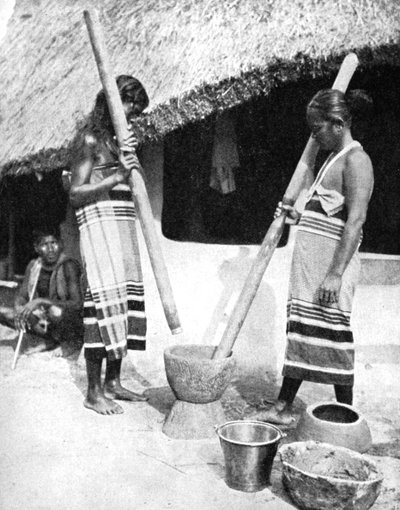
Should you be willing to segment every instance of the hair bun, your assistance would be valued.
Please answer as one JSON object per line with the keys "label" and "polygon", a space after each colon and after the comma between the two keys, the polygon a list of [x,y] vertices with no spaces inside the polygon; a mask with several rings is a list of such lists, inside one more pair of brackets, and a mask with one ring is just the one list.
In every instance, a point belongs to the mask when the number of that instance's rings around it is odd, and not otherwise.
{"label": "hair bun", "polygon": [[362,89],[354,89],[346,93],[346,102],[351,112],[353,118],[358,119],[362,117],[369,117],[373,112],[373,101],[366,91]]}

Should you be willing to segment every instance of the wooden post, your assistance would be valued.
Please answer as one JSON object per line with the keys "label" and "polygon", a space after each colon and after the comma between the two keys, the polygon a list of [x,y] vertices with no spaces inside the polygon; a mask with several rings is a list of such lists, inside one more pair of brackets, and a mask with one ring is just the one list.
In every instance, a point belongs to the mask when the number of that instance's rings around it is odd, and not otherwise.
{"label": "wooden post", "polygon": [[[164,311],[168,324],[173,335],[182,331],[166,266],[163,258],[160,244],[156,231],[152,212],[143,177],[139,171],[133,170],[129,181],[142,229],[148,252]],[[83,12],[100,78],[106,97],[111,117],[119,146],[123,146],[124,141],[129,134],[128,126],[116,82],[112,74],[103,34],[97,12],[93,10]],[[138,160],[137,167],[141,168]]]}
{"label": "wooden post", "polygon": [[15,225],[16,221],[15,214],[15,208],[12,200],[10,191],[8,190],[8,194],[9,198],[8,202],[9,210],[8,238],[8,244],[7,267],[7,280],[13,280],[15,275],[15,256],[16,252],[15,245]]}
{"label": "wooden post", "polygon": [[[285,223],[286,214],[283,214],[274,220],[268,230],[258,253],[250,271],[240,295],[230,317],[219,345],[214,352],[213,359],[220,359],[229,356],[262,280],[264,274],[282,234]],[[295,193],[299,188],[303,181],[305,172],[307,168],[307,161],[314,158],[318,151],[318,145],[312,137],[310,137],[283,198],[283,202],[292,202],[297,197]],[[332,88],[341,90],[345,92],[358,64],[358,58],[354,53],[350,53],[344,60]]]}

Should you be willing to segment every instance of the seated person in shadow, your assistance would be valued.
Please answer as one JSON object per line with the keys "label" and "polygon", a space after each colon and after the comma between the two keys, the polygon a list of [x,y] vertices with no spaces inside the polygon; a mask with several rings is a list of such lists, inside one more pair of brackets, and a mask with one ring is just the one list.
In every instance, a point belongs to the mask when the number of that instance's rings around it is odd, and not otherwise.
{"label": "seated person in shadow", "polygon": [[81,289],[81,268],[79,262],[64,254],[62,242],[57,232],[50,228],[45,227],[33,232],[34,247],[38,257],[30,262],[26,269],[23,281],[17,292],[13,307],[0,306],[0,323],[27,333],[29,347],[25,350],[26,354],[53,349],[56,356],[68,357],[81,349],[83,342],[83,324],[82,311],[83,301]]}

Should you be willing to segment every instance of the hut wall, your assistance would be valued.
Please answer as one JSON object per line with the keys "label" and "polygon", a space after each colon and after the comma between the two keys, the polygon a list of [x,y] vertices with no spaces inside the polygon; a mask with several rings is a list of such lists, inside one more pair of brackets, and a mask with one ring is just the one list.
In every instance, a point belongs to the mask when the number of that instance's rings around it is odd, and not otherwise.
{"label": "hut wall", "polygon": [[[258,251],[258,245],[216,244],[175,241],[164,236],[161,229],[161,220],[163,208],[164,149],[161,143],[143,148],[142,161],[146,174],[147,186],[157,229],[184,331],[183,335],[172,337],[168,329],[142,236],[139,230],[146,295],[146,305],[148,317],[148,348],[146,352],[132,355],[144,372],[163,369],[163,349],[174,343],[218,344],[244,282]],[[266,272],[234,348],[242,370],[267,371],[272,380],[278,377],[285,347],[286,309],[286,299],[291,257],[295,233],[293,228],[287,245],[277,249]],[[387,282],[393,285],[377,286],[372,298],[371,285],[384,282],[388,275],[393,275],[393,263],[399,264],[398,259],[388,258],[379,282],[370,279],[371,275],[376,274],[376,268],[369,271],[356,293],[353,323],[356,341],[366,342],[369,337],[381,338],[383,342],[390,343],[393,337],[400,334],[400,324],[392,318],[396,315],[390,311],[398,301],[399,283],[397,278]],[[65,220],[60,226],[67,253],[79,256],[78,243],[79,236],[73,210],[68,207]],[[378,262],[375,257],[367,261],[370,267]],[[370,314],[373,309],[380,309],[380,314]],[[183,208],[182,217],[187,212]]]}
{"label": "hut wall", "polygon": [[[207,344],[218,343],[224,330],[231,311],[258,250],[258,246],[214,245],[170,240],[163,235],[161,228],[161,219],[163,207],[164,149],[162,144],[154,144],[143,149],[141,160],[145,171],[147,188],[163,253],[169,273],[184,332],[184,336],[172,337],[167,326],[156,285],[140,228],[138,229],[145,285],[149,343],[147,351],[138,355],[141,364],[148,364],[148,370],[159,369],[163,362],[162,352],[167,345],[181,342]],[[272,373],[276,372],[280,352],[285,329],[285,315],[286,283],[281,277],[281,266],[288,266],[290,259],[286,252],[278,251],[270,270],[268,280],[262,282],[251,310],[235,347],[235,351],[241,359],[241,366],[261,366],[263,371],[267,365]],[[65,221],[60,225],[66,251],[76,256],[79,236],[73,210],[68,208]],[[185,216],[185,209],[180,213]]]}
{"label": "hut wall", "polygon": [[[164,173],[164,149],[162,144],[145,148],[142,154],[142,162],[146,172],[148,191],[173,289],[184,331],[184,337],[171,338],[165,322],[147,255],[142,249],[146,290],[146,303],[149,319],[150,336],[160,337],[161,344],[157,346],[149,345],[149,356],[158,351],[162,360],[161,350],[172,342],[187,342],[205,344],[214,344],[218,343],[245,279],[258,250],[258,246],[241,246],[237,245],[207,244],[196,242],[183,242],[169,239],[161,232],[161,214],[164,209],[163,192],[168,183],[163,182],[167,177]],[[275,374],[278,365],[279,347],[276,340],[283,338],[285,329],[285,316],[286,286],[280,277],[282,265],[286,266],[291,262],[286,253],[279,251],[270,271],[268,280],[263,281],[235,347],[235,351],[241,360],[241,365],[260,366],[259,360]],[[187,213],[186,209],[180,209],[183,219]]]}
{"label": "hut wall", "polygon": [[[164,149],[162,144],[145,147],[142,154],[142,161],[146,174],[148,191],[163,252],[170,276],[175,298],[184,330],[184,336],[171,337],[166,323],[142,236],[139,232],[142,249],[149,333],[148,351],[138,358],[153,369],[163,365],[162,353],[166,346],[175,343],[218,344],[245,280],[258,251],[258,245],[216,244],[170,240],[162,234],[161,225],[165,180],[163,155]],[[292,250],[296,231],[292,228],[287,245],[277,249],[264,277],[235,346],[235,352],[243,369],[266,370],[272,378],[279,376],[285,345],[286,315],[286,300]],[[400,334],[400,324],[393,319],[392,308],[397,305],[394,297],[399,291],[399,280],[388,281],[387,276],[393,272],[393,266],[374,281],[370,279],[372,272],[365,273],[356,294],[353,322],[356,342],[368,342],[369,332],[390,343],[394,336]],[[370,288],[377,283],[391,283],[392,285],[377,286],[373,297]],[[378,306],[382,314],[370,314]],[[398,257],[388,262],[399,264]],[[185,216],[186,210],[182,209],[181,216]]]}
{"label": "hut wall", "polygon": [[[149,331],[148,351],[140,354],[141,363],[147,364],[149,370],[158,370],[163,363],[162,352],[171,343],[187,343],[218,344],[238,296],[258,250],[257,242],[213,243],[199,242],[199,217],[196,211],[198,197],[183,189],[182,182],[189,183],[188,189],[199,189],[200,185],[209,185],[208,174],[197,175],[189,165],[197,163],[197,170],[202,171],[196,150],[204,150],[205,169],[209,168],[207,144],[202,145],[203,139],[212,140],[212,119],[207,119],[198,125],[192,125],[168,136],[164,142],[178,141],[179,158],[186,158],[187,165],[180,163],[175,169],[173,163],[165,164],[164,157],[166,147],[161,144],[144,146],[141,159],[146,173],[147,186],[156,224],[185,335],[173,338],[167,327],[143,238],[139,231],[143,263]],[[262,191],[259,195],[260,205],[264,202],[269,216],[284,189],[308,135],[303,115],[305,104],[314,91],[331,82],[327,78],[326,82],[314,82],[312,91],[309,84],[300,84],[302,93],[293,84],[273,92],[269,104],[257,100],[236,110],[239,118],[238,133],[242,168],[248,169],[252,167],[263,183],[269,185],[268,192]],[[235,352],[242,367],[257,367],[277,376],[281,365],[285,345],[286,297],[295,229],[291,229],[288,244],[277,249],[267,270],[235,346]],[[381,215],[369,220],[372,230],[366,229],[366,239],[377,240],[383,225],[391,226],[379,241],[381,247],[389,240],[399,243],[397,214],[399,195],[396,191],[399,159],[396,144],[399,132],[399,117],[394,102],[398,97],[398,75],[394,74],[388,82],[378,72],[373,80],[365,75],[356,76],[354,86],[363,86],[371,91],[382,113],[379,126],[375,126],[364,143],[377,169],[376,184],[379,198],[376,209]],[[398,275],[399,257],[394,253],[384,255],[383,261],[376,255],[365,255],[363,280],[356,293],[353,322],[356,341],[367,342],[369,337],[376,337],[389,344],[400,332],[400,324],[393,319],[392,307],[398,303],[399,283]],[[72,209],[68,209],[61,229],[67,252],[78,255],[78,233]],[[165,221],[169,218],[184,225],[184,236],[172,238],[168,230],[173,224]],[[265,231],[268,226],[265,210],[261,218]],[[296,121],[292,123],[281,122],[288,117]],[[371,285],[377,285],[376,291],[370,292]],[[384,83],[389,84],[382,95]],[[386,203],[386,191],[391,200]],[[258,132],[264,134],[256,140]]]}

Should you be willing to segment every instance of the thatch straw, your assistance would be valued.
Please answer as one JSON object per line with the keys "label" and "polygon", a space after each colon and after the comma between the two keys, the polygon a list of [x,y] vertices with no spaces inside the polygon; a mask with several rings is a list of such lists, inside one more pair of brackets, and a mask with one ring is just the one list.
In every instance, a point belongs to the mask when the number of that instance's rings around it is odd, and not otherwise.
{"label": "thatch straw", "polygon": [[[151,99],[151,111],[138,122],[138,133],[154,139],[186,123],[247,100],[255,95],[266,94],[281,81],[294,80],[309,73],[316,76],[338,65],[338,56],[352,49],[370,48],[364,51],[369,63],[380,61],[399,66],[399,52],[392,51],[400,35],[400,4],[391,0],[138,0],[98,0],[95,4],[100,7],[109,50],[115,73],[132,73],[143,82]],[[1,119],[0,132],[2,143],[0,162],[5,171],[16,168],[23,169],[33,164],[46,168],[67,165],[69,144],[78,123],[90,110],[99,87],[99,81],[82,16],[82,12],[89,2],[60,2],[56,0],[18,1],[0,52]],[[389,51],[379,49],[386,44]]]}

